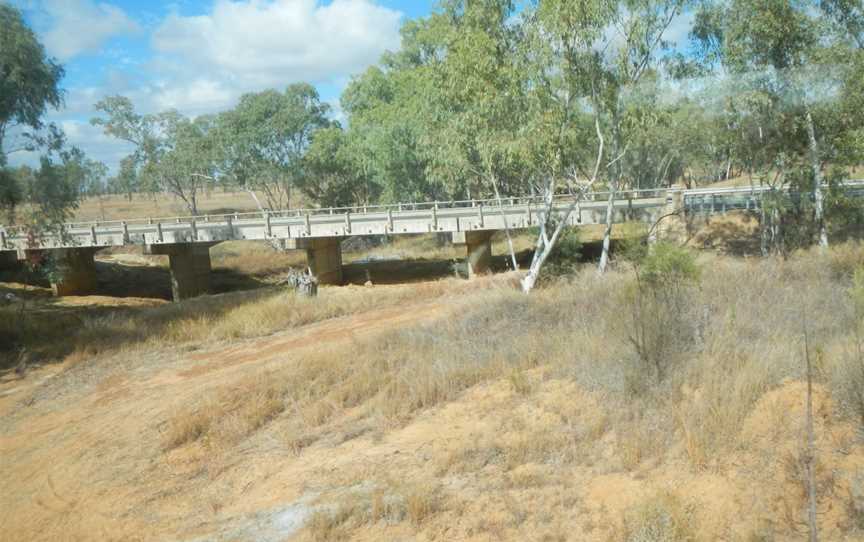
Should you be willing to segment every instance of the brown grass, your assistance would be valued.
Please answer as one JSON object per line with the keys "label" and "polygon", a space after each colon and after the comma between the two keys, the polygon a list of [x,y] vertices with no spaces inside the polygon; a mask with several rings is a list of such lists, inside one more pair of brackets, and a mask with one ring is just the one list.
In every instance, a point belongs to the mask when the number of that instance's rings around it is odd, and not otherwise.
{"label": "brown grass", "polygon": [[29,351],[33,361],[66,358],[75,362],[101,355],[131,348],[150,348],[194,342],[208,342],[261,336],[322,320],[344,316],[374,308],[393,306],[409,300],[429,299],[446,294],[457,281],[447,280],[420,288],[409,285],[381,287],[370,289],[360,287],[322,288],[317,298],[308,299],[282,288],[271,288],[201,297],[189,300],[181,304],[163,304],[155,307],[119,309],[107,308],[84,311],[58,310],[49,305],[33,305],[0,307],[0,367],[12,364],[17,359],[19,344]]}
{"label": "brown grass", "polygon": [[[641,541],[739,539],[746,535],[710,526],[714,507],[732,503],[743,485],[759,503],[746,509],[754,535],[795,539],[799,499],[799,461],[803,331],[805,325],[817,355],[817,441],[819,446],[820,522],[834,533],[855,534],[855,509],[849,497],[857,463],[844,458],[861,456],[860,436],[846,429],[864,427],[854,413],[843,409],[845,357],[861,323],[852,303],[849,272],[837,273],[835,259],[857,248],[840,246],[822,258],[815,251],[793,255],[789,260],[724,258],[701,254],[702,281],[687,293],[686,337],[659,380],[641,363],[629,339],[626,297],[619,293],[633,284],[634,272],[622,263],[603,278],[590,265],[573,275],[550,281],[529,296],[505,287],[469,289],[470,283],[451,281],[417,287],[324,289],[319,300],[308,300],[277,292],[206,298],[178,306],[152,308],[126,319],[90,321],[88,342],[75,335],[81,364],[103,334],[149,329],[140,344],[203,342],[246,337],[422,298],[451,295],[446,301],[456,307],[447,317],[321,348],[233,381],[225,380],[203,390],[196,403],[172,411],[160,425],[162,455],[166,462],[201,448],[200,460],[245,461],[244,455],[263,439],[302,463],[330,453],[314,472],[314,488],[323,488],[303,535],[312,540],[415,538],[446,539],[454,532],[469,538],[525,539],[521,524],[551,525],[547,539],[577,538],[595,528],[592,538]],[[583,514],[610,524],[568,531],[592,500],[590,481],[610,476],[616,515],[603,510]],[[442,414],[456,404],[471,413],[458,426],[430,425],[429,416]],[[329,486],[318,479],[340,469],[339,452],[361,456]],[[375,468],[365,450],[388,437],[386,460]],[[412,448],[398,446],[409,430],[426,435],[428,446]],[[710,489],[676,487],[679,479],[711,481]],[[396,470],[407,455],[420,467],[410,473]],[[625,489],[647,479],[645,492],[629,494]],[[457,500],[454,493],[467,487],[474,492]]]}
{"label": "brown grass", "polygon": [[[529,396],[542,385],[543,378],[567,377],[586,389],[597,390],[620,408],[616,446],[630,469],[667,449],[671,435],[660,427],[672,426],[684,436],[688,454],[694,466],[701,468],[734,443],[741,423],[765,391],[777,386],[785,379],[799,377],[803,319],[820,345],[845,340],[855,327],[848,293],[837,285],[828,267],[805,255],[789,261],[733,261],[704,256],[701,265],[709,271],[688,302],[699,319],[689,332],[693,344],[668,368],[669,376],[659,382],[641,362],[629,343],[620,290],[633,279],[626,269],[599,279],[590,267],[575,277],[525,296],[514,290],[495,289],[482,292],[467,312],[431,327],[394,332],[376,340],[352,345],[349,350],[324,351],[265,379],[269,389],[292,407],[294,422],[306,435],[349,409],[358,409],[381,429],[402,425],[418,411],[449,401],[478,383],[504,378],[518,395]],[[354,297],[310,301],[286,295],[266,298],[211,318],[189,315],[167,327],[164,336],[171,341],[250,336],[262,329],[296,326],[316,319],[362,311],[373,301],[361,291]],[[524,442],[490,443],[489,448],[507,449],[508,465],[520,464],[561,446],[560,438],[532,435],[528,422],[513,431],[527,436]],[[640,381],[645,393],[633,397],[633,380]],[[387,301],[394,303],[403,298],[397,289]],[[539,366],[545,367],[545,377],[528,371]],[[468,455],[481,456],[486,452],[474,450]]]}

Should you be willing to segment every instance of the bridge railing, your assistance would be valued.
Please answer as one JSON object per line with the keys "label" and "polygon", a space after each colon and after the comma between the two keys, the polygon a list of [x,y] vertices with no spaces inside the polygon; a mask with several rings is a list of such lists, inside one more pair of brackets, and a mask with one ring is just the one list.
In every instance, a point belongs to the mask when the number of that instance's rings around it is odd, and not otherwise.
{"label": "bridge railing", "polygon": [[[64,224],[63,230],[110,229],[118,230],[136,226],[219,222],[289,218],[312,218],[324,215],[347,215],[440,210],[445,209],[460,209],[482,207],[494,209],[500,206],[508,207],[543,206],[545,202],[542,196],[528,196],[498,198],[403,203],[319,208],[308,208],[213,214],[139,218],[103,221],[77,221]],[[700,212],[714,212],[739,209],[757,209],[762,194],[771,190],[771,187],[748,187],[706,188],[682,190],[685,209]],[[616,201],[635,201],[665,197],[671,190],[666,188],[619,190],[615,195]],[[607,202],[610,191],[594,191],[582,196],[583,203]],[[0,225],[0,230],[6,237],[18,237],[27,234],[28,226],[6,227]],[[864,180],[854,180],[843,183],[855,195],[864,196]],[[573,194],[557,194],[553,200],[557,206],[573,201]]]}
{"label": "bridge railing", "polygon": [[[461,209],[483,207],[510,207],[545,204],[545,200],[540,196],[519,196],[502,198],[459,200],[422,202],[317,208],[307,208],[212,214],[138,218],[119,220],[76,221],[63,224],[63,229],[76,230],[92,228],[120,228],[158,224],[183,223],[195,222],[200,223],[251,220],[257,220],[267,216],[272,219],[314,217],[324,215],[366,214],[377,213],[421,211],[431,211],[435,209]],[[616,200],[636,200],[663,197],[668,189],[641,189],[616,191]],[[607,201],[610,191],[596,191],[584,195],[581,201],[588,202]],[[561,204],[573,201],[573,194],[559,194],[554,197],[554,203]],[[12,227],[4,229],[10,236],[26,231],[26,227]]]}

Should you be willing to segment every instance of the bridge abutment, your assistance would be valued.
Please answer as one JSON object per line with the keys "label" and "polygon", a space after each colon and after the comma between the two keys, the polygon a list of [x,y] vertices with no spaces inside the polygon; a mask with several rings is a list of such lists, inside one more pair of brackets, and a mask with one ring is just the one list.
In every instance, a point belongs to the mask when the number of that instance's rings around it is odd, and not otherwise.
{"label": "bridge abutment", "polygon": [[97,280],[94,255],[99,248],[93,247],[77,247],[73,248],[52,249],[47,252],[53,266],[50,272],[52,292],[56,296],[63,296],[86,295],[95,293],[97,289]]}
{"label": "bridge abutment", "polygon": [[343,278],[341,242],[341,237],[329,237],[325,238],[301,238],[287,239],[284,245],[287,250],[306,250],[307,264],[320,284],[343,284]]}
{"label": "bridge abutment", "polygon": [[209,248],[217,243],[206,243],[184,244],[171,244],[147,245],[145,253],[156,255],[167,255],[169,260],[173,301],[177,302],[209,293],[210,289],[211,262]]}
{"label": "bridge abutment", "polygon": [[469,278],[488,272],[490,267],[492,254],[491,241],[494,231],[463,231],[452,233],[452,240],[453,244],[462,245],[466,246],[467,255],[466,260]]}

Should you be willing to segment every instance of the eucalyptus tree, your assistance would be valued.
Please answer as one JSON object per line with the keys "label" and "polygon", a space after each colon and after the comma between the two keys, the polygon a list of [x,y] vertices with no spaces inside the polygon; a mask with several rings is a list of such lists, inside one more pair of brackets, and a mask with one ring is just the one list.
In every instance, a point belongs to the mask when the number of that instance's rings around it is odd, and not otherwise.
{"label": "eucalyptus tree", "polygon": [[155,114],[138,114],[129,98],[121,96],[112,96],[99,101],[94,107],[106,116],[91,119],[91,124],[102,127],[105,134],[133,144],[134,149],[125,162],[125,167],[134,169],[143,186],[170,194],[180,199],[192,215],[198,215],[198,197],[205,185],[213,179],[218,161],[218,149],[212,136],[214,128],[214,117],[204,116],[191,120],[173,110]]}
{"label": "eucalyptus tree", "polygon": [[[60,107],[64,99],[59,84],[64,74],[63,67],[47,55],[44,48],[16,8],[4,3],[0,5],[0,167],[5,166],[8,153],[33,149],[34,133],[25,130],[41,130],[44,125],[43,117],[48,109]],[[22,135],[14,146],[10,146],[7,140],[13,131]]]}
{"label": "eucalyptus tree", "polygon": [[848,9],[856,4],[860,14],[860,2],[840,1],[773,0],[769,2],[750,0],[731,0],[727,2],[705,4],[698,13],[694,36],[700,41],[709,61],[718,69],[735,77],[737,87],[747,93],[775,103],[785,116],[792,116],[796,122],[776,135],[781,139],[772,167],[775,175],[787,176],[798,182],[808,181],[813,197],[813,222],[816,240],[822,248],[828,245],[823,187],[825,178],[823,171],[826,158],[834,153],[836,126],[819,120],[828,117],[835,104],[832,94],[837,83],[837,56],[832,60],[830,39],[843,26],[820,14],[820,8],[848,25],[849,34],[854,40],[856,26],[854,9]]}
{"label": "eucalyptus tree", "polygon": [[[558,176],[567,165],[565,149],[565,136],[570,133],[580,115],[591,114],[608,144],[610,158],[601,170],[609,192],[603,241],[599,270],[604,272],[608,263],[613,216],[613,203],[625,177],[625,156],[637,128],[645,132],[645,123],[654,120],[649,114],[652,104],[641,103],[636,99],[642,78],[655,69],[660,53],[671,45],[663,39],[672,21],[681,14],[685,4],[684,0],[547,0],[534,2],[533,20],[536,25],[534,48],[542,53],[531,57],[541,59],[540,82],[536,88],[546,89],[544,103],[553,108],[552,130],[544,130],[558,139],[547,149],[547,161],[555,165]],[[571,161],[593,163],[575,152]],[[583,178],[592,178],[589,168],[582,167]],[[595,138],[593,148],[599,146],[599,138]]]}
{"label": "eucalyptus tree", "polygon": [[355,133],[345,132],[337,125],[317,131],[313,140],[304,157],[304,175],[300,180],[299,186],[307,197],[321,205],[333,207],[360,205],[368,205],[378,199],[378,186],[372,182],[362,160],[362,148],[358,147],[359,140]]}
{"label": "eucalyptus tree", "polygon": [[431,57],[418,53],[426,47],[426,20],[408,21],[403,28],[403,47],[398,52],[385,54],[379,67],[374,65],[352,80],[341,96],[341,107],[350,120],[345,143],[350,142],[352,160],[362,173],[355,179],[364,184],[366,194],[377,194],[382,201],[390,203],[448,198],[450,193],[444,183],[437,182],[430,168],[430,157],[437,142],[430,137],[427,128],[431,109],[430,105],[437,93],[429,73],[433,69]]}
{"label": "eucalyptus tree", "polygon": [[[23,170],[14,171],[7,167],[9,153],[41,150],[42,157],[39,177],[43,195],[48,196],[56,192],[45,184],[57,181],[56,191],[58,195],[65,194],[65,183],[59,175],[53,175],[51,154],[55,154],[63,148],[65,141],[63,134],[55,125],[45,125],[44,117],[49,108],[59,108],[63,102],[63,93],[59,85],[64,73],[63,67],[48,55],[17,9],[5,3],[0,3],[0,209],[4,210],[10,222],[15,218],[17,206],[33,201],[32,183],[22,183],[22,178],[31,179],[30,175],[22,175]],[[37,216],[44,218],[64,217],[75,201],[62,197],[53,200],[37,199],[47,212]]]}
{"label": "eucalyptus tree", "polygon": [[314,87],[305,83],[290,84],[284,92],[270,90],[243,95],[237,106],[219,116],[217,133],[220,146],[223,173],[246,188],[262,192],[270,209],[290,208],[292,201],[292,192],[303,176],[303,157],[317,130],[330,126],[331,122],[328,118],[330,106],[322,101]]}

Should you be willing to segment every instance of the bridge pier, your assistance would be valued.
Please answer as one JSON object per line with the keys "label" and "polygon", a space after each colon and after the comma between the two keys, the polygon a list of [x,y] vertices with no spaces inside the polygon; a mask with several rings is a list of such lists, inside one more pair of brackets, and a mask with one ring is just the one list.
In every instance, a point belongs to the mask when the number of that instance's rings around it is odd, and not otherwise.
{"label": "bridge pier", "polygon": [[146,245],[145,253],[155,255],[168,255],[171,276],[172,296],[175,302],[209,293],[210,287],[211,262],[209,248],[217,243],[178,243],[170,244]]}
{"label": "bridge pier", "polygon": [[319,284],[343,284],[341,237],[328,237],[326,238],[294,238],[285,240],[284,247],[289,250],[306,250],[307,263],[312,273],[318,280]]}
{"label": "bridge pier", "polygon": [[51,271],[51,285],[54,296],[86,295],[95,293],[97,289],[97,282],[94,256],[99,247],[77,247],[73,248],[48,249],[47,253],[54,267]]}
{"label": "bridge pier", "polygon": [[468,271],[468,277],[473,278],[478,275],[486,273],[490,268],[492,252],[491,245],[491,239],[494,231],[462,231],[452,233],[452,243],[458,245],[465,245],[467,250],[467,256],[466,260]]}

